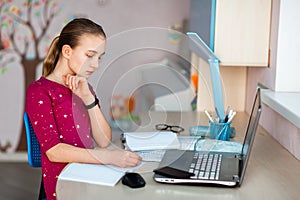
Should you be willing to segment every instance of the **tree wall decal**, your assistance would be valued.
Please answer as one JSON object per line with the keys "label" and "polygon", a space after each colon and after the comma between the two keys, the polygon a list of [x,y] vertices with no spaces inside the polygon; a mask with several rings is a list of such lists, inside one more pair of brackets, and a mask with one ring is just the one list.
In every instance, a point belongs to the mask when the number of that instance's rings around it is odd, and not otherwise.
{"label": "tree wall decal", "polygon": [[[1,14],[0,19],[0,75],[4,73],[8,70],[8,63],[19,61],[23,69],[24,75],[24,90],[28,87],[30,83],[34,81],[36,77],[36,70],[43,60],[48,50],[50,38],[48,35],[48,29],[54,18],[58,15],[61,10],[56,2],[51,0],[26,0],[19,6],[12,0],[0,0],[0,10]],[[26,150],[26,138],[24,125],[22,122],[21,134],[19,142],[16,150],[19,151]]]}

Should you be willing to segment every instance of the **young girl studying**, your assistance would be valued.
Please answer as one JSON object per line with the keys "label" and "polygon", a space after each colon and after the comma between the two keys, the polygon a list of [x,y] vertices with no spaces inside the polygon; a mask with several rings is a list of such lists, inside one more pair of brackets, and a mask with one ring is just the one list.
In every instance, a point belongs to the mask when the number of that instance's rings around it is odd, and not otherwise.
{"label": "young girl studying", "polygon": [[101,164],[109,164],[121,167],[132,167],[137,165],[141,162],[141,158],[136,153],[119,149],[107,149],[111,141],[112,136],[111,129],[104,116],[101,110],[97,96],[88,81],[89,76],[99,67],[99,61],[105,52],[106,36],[101,26],[88,19],[82,18],[71,20],[63,29],[58,37],[54,38],[43,64],[43,74],[41,78],[30,85],[26,92],[26,100],[25,111],[28,115],[39,142],[41,150],[42,164],[42,174],[47,200],[57,199],[55,190],[58,176],[65,166],[70,162]]}

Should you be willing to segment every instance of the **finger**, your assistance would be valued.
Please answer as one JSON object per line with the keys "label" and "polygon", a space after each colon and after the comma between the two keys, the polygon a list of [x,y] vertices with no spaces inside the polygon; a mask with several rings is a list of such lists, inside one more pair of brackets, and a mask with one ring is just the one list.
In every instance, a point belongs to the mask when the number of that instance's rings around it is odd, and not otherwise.
{"label": "finger", "polygon": [[138,159],[140,159],[140,156],[135,152],[127,151],[126,154],[129,158]]}
{"label": "finger", "polygon": [[123,166],[126,167],[134,167],[140,164],[140,162],[132,161],[128,161],[124,163]]}
{"label": "finger", "polygon": [[126,151],[123,157],[123,164],[127,166],[127,167],[132,166],[130,167],[135,166],[140,162],[139,160],[137,156],[136,158],[136,154],[135,156],[132,152]]}
{"label": "finger", "polygon": [[142,160],[140,156],[138,155],[133,155],[135,156],[131,156],[129,159],[129,161],[132,166],[136,166],[136,165],[140,164],[141,160]]}
{"label": "finger", "polygon": [[72,77],[69,73],[66,77],[66,83],[72,91],[73,88],[72,79]]}
{"label": "finger", "polygon": [[136,153],[132,155],[132,158],[137,159],[135,160],[141,161],[142,159],[141,155],[140,157],[139,154]]}
{"label": "finger", "polygon": [[76,86],[77,78],[76,76],[71,76],[72,90],[73,88],[73,90],[77,88]]}
{"label": "finger", "polygon": [[80,80],[77,76],[75,79],[74,77],[74,88],[77,89],[79,84]]}
{"label": "finger", "polygon": [[63,77],[63,82],[67,85],[68,85],[67,81],[67,77],[68,76],[64,75],[63,75],[62,79]]}
{"label": "finger", "polygon": [[142,160],[142,157],[137,153],[135,153],[135,156],[138,158],[136,159]]}
{"label": "finger", "polygon": [[78,77],[77,75],[76,80],[76,84],[75,85],[77,89],[79,85],[80,84],[85,84],[86,80],[84,77]]}

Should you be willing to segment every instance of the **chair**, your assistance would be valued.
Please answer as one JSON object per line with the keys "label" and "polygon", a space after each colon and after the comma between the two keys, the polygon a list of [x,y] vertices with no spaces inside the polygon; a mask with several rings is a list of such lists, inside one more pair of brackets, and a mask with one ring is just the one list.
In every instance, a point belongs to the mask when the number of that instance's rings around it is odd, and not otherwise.
{"label": "chair", "polygon": [[[28,162],[30,166],[36,168],[41,167],[41,158],[40,147],[36,136],[29,118],[26,112],[24,114],[24,120],[26,135],[27,142]],[[44,189],[43,178],[41,178],[40,190],[38,199],[41,200],[45,200],[46,198],[46,194]]]}

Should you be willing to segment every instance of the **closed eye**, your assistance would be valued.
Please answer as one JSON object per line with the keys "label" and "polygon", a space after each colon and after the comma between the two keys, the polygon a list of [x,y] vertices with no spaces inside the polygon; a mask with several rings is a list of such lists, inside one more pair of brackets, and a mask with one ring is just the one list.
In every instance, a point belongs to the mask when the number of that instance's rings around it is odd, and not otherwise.
{"label": "closed eye", "polygon": [[94,54],[86,54],[87,57],[90,58],[94,57]]}

